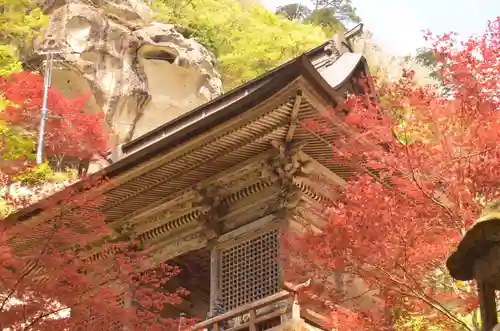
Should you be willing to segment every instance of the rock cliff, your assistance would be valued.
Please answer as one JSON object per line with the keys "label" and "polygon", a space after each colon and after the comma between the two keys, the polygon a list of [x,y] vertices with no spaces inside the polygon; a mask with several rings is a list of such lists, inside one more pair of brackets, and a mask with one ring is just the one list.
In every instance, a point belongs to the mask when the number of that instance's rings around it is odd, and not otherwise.
{"label": "rock cliff", "polygon": [[[53,85],[67,95],[93,92],[88,104],[88,111],[103,111],[105,115],[105,123],[112,131],[111,145],[118,145],[131,140],[214,98],[222,93],[222,85],[220,77],[214,67],[215,60],[210,52],[194,40],[185,38],[174,25],[161,23],[153,21],[153,13],[147,4],[139,0],[46,0],[43,4],[44,11],[49,15],[49,23],[42,40],[35,45],[34,53],[51,50],[58,52],[52,79]],[[41,56],[30,57],[33,62],[41,61]]]}

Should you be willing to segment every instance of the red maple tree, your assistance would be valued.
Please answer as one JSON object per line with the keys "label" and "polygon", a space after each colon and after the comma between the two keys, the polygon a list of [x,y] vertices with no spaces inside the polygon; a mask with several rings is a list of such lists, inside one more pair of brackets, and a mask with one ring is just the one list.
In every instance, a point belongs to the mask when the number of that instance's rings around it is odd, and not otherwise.
{"label": "red maple tree", "polygon": [[[130,239],[126,234],[111,231],[100,208],[105,199],[102,193],[113,185],[109,180],[84,178],[80,182],[42,201],[38,215],[27,219],[8,217],[0,220],[0,330],[118,330],[125,327],[131,330],[167,330],[178,327],[178,320],[161,317],[164,306],[178,303],[187,290],[168,291],[164,284],[180,272],[178,268],[167,264],[152,266],[141,251],[140,243]],[[59,156],[70,156],[83,159],[105,150],[107,138],[99,115],[83,113],[86,96],[68,99],[52,88],[49,93],[49,111],[44,150],[46,157]],[[23,129],[16,132],[27,137],[38,132],[43,87],[41,77],[36,74],[25,72],[0,79],[0,90],[4,98],[13,103],[0,113],[1,120],[11,126]],[[2,186],[14,182],[17,175],[35,164],[32,157],[20,159],[4,160],[0,169],[2,177]],[[2,197],[22,207],[26,201],[17,200],[7,195]],[[192,323],[191,319],[184,319],[183,323]],[[37,195],[36,187],[30,189]]]}
{"label": "red maple tree", "polygon": [[[6,107],[0,111],[0,119],[10,130],[1,132],[0,152],[2,156],[0,164],[1,182],[6,183],[14,174],[18,174],[25,170],[31,168],[35,165],[35,142],[37,141],[40,124],[44,89],[43,84],[43,77],[35,73],[24,71],[0,78],[0,92],[4,100],[8,101]],[[101,155],[107,151],[107,133],[102,124],[102,113],[90,114],[85,112],[85,105],[90,95],[76,95],[71,98],[66,98],[58,89],[50,88],[48,92],[48,113],[45,130],[43,151],[45,160],[51,160],[58,165],[65,159],[84,161],[89,161],[96,155]],[[11,137],[16,136],[32,142],[32,151],[16,150],[16,140]],[[24,146],[25,150],[30,146]]]}
{"label": "red maple tree", "polygon": [[[46,187],[31,187],[32,197],[24,195],[11,194],[12,185],[22,174],[30,176],[30,171],[36,167],[35,158],[36,144],[40,127],[41,111],[44,90],[43,77],[36,73],[24,71],[6,76],[0,78],[0,91],[3,108],[0,112],[0,121],[2,125],[0,132],[0,186],[9,188],[6,193],[2,192],[3,198],[20,208],[32,202],[34,195],[40,196],[49,194],[53,192]],[[48,113],[44,135],[43,154],[45,160],[50,160],[54,164],[62,165],[64,159],[79,162],[87,162],[92,160],[95,155],[103,155],[107,150],[107,133],[102,124],[102,114],[89,114],[85,112],[85,105],[90,95],[76,95],[71,98],[66,98],[58,89],[50,88],[48,92]],[[61,166],[54,170],[61,171],[68,170]]]}
{"label": "red maple tree", "polygon": [[484,205],[500,196],[500,39],[500,18],[490,23],[484,35],[459,44],[452,35],[429,36],[439,57],[439,69],[449,90],[445,95],[434,86],[419,87],[413,82],[414,74],[407,70],[396,83],[378,84],[378,101],[367,101],[365,97],[352,97],[345,101],[351,112],[342,119],[333,108],[327,120],[342,134],[335,144],[334,153],[356,171],[334,206],[326,206],[325,226],[321,234],[308,233],[305,241],[301,235],[289,239],[292,256],[297,256],[290,265],[291,273],[306,270],[328,290],[309,293],[330,312],[338,330],[414,330],[416,325],[407,322],[419,320],[421,330],[439,327],[443,330],[478,330],[477,323],[463,318],[478,307],[473,285],[453,281],[445,268],[445,261],[465,232],[474,222]]}
{"label": "red maple tree", "polygon": [[[168,330],[179,327],[177,319],[163,318],[161,314],[166,305],[173,305],[180,302],[182,296],[187,294],[186,290],[169,291],[164,285],[180,272],[177,267],[166,264],[155,266],[149,265],[147,257],[142,254],[139,243],[126,237],[117,236],[107,226],[104,215],[99,209],[104,199],[101,194],[96,196],[95,190],[102,190],[108,183],[104,181],[88,182],[77,190],[67,189],[45,202],[40,209],[51,215],[40,219],[17,220],[5,219],[0,222],[0,328],[7,330],[116,330],[127,326],[129,330]],[[183,323],[192,323],[187,318]]]}
{"label": "red maple tree", "polygon": [[[48,92],[48,102],[47,107],[49,111],[46,121],[45,140],[44,152],[46,157],[59,156],[69,156],[81,158],[91,158],[95,152],[105,152],[107,148],[107,134],[102,124],[102,113],[90,114],[85,112],[85,105],[91,94],[77,95],[67,99],[61,92],[54,88],[50,88]],[[38,133],[40,124],[43,95],[43,77],[35,73],[24,71],[0,78],[0,91],[5,99],[9,100],[12,104],[0,113],[0,119],[13,126],[22,127],[25,132]]]}

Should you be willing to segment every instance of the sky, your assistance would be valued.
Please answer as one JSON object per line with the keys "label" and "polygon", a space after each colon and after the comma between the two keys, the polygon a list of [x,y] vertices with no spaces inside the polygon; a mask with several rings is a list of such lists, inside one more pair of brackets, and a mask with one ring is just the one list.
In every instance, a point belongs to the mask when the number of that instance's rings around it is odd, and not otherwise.
{"label": "sky", "polygon": [[[360,17],[366,28],[372,32],[375,40],[385,51],[397,55],[405,55],[411,53],[417,48],[425,45],[422,31],[428,29],[435,33],[455,32],[464,37],[484,32],[487,26],[487,21],[500,16],[500,0],[478,0],[474,1],[466,0],[352,0],[353,5],[357,8]],[[294,0],[260,0],[266,7],[273,10],[278,6],[298,1]],[[304,4],[309,0],[302,0]]]}

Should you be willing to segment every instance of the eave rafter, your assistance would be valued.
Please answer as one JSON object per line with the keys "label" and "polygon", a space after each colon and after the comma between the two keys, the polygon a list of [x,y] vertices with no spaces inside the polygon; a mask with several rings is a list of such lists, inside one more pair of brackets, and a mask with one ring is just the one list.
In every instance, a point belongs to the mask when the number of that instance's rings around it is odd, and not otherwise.
{"label": "eave rafter", "polygon": [[298,124],[298,117],[300,109],[300,107],[302,103],[302,91],[299,89],[295,98],[294,103],[290,117],[290,124],[287,133],[285,137],[285,142],[288,142],[287,143],[292,141],[295,130]]}

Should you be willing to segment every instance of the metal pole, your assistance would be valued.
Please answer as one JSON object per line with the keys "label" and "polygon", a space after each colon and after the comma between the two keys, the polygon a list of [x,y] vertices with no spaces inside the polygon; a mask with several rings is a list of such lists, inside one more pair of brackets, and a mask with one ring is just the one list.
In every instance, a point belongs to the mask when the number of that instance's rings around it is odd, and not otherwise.
{"label": "metal pole", "polygon": [[48,91],[50,87],[51,83],[51,79],[53,62],[53,53],[47,53],[46,56],[45,66],[44,85],[43,101],[41,111],[41,117],[39,131],[37,150],[36,161],[37,165],[43,163],[43,158],[44,138],[46,122],[47,115],[48,111],[47,107],[48,99]]}

